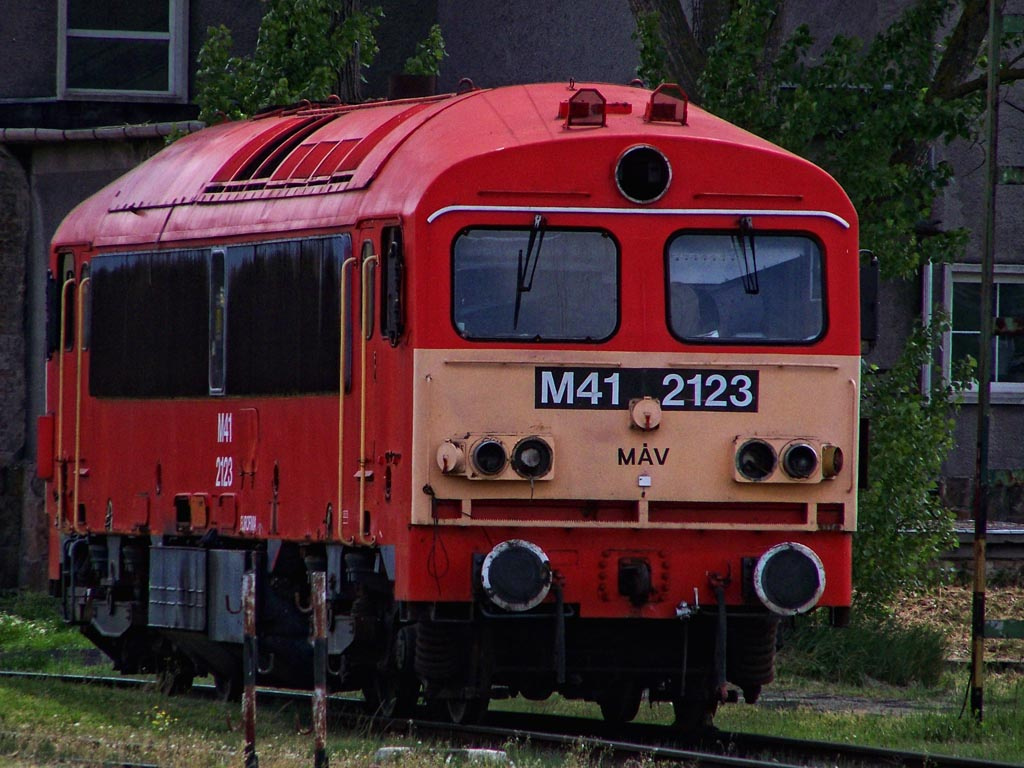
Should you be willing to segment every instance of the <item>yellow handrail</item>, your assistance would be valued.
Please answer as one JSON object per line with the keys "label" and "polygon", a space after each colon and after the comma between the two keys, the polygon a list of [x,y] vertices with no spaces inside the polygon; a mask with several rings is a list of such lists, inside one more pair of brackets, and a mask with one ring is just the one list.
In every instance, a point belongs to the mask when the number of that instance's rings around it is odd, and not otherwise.
{"label": "yellow handrail", "polygon": [[77,290],[76,325],[76,394],[75,417],[75,458],[72,515],[73,527],[76,532],[80,532],[78,516],[78,509],[80,466],[81,459],[80,452],[81,422],[82,354],[84,343],[83,327],[84,315],[84,293],[92,278],[86,277],[80,281]]}
{"label": "yellow handrail", "polygon": [[343,261],[341,267],[339,321],[340,325],[339,340],[339,393],[338,416],[338,461],[336,514],[337,520],[337,535],[339,539],[344,539],[343,523],[343,461],[344,439],[345,366],[347,347],[346,322],[348,309],[347,304],[348,285],[347,280],[347,270],[356,260],[356,256],[350,256]]}
{"label": "yellow handrail", "polygon": [[360,453],[359,458],[360,474],[358,528],[356,535],[357,542],[363,545],[371,545],[375,543],[375,537],[365,535],[366,519],[365,501],[367,464],[366,451],[366,434],[367,430],[366,409],[366,372],[367,330],[370,321],[369,308],[370,295],[368,274],[370,269],[379,261],[378,255],[370,255],[363,260],[361,271],[361,318],[363,326],[361,334],[360,389]]}
{"label": "yellow handrail", "polygon": [[[60,310],[59,321],[60,325],[59,346],[57,351],[58,359],[58,378],[57,431],[57,443],[56,458],[59,465],[63,460],[63,422],[64,400],[64,361],[66,338],[67,288],[75,284],[77,280],[73,277],[65,281],[61,287]],[[63,510],[64,500],[63,495],[65,490],[63,486],[64,474],[61,467],[57,467],[56,491],[57,501],[57,512],[55,520],[55,527],[60,530],[63,525]]]}

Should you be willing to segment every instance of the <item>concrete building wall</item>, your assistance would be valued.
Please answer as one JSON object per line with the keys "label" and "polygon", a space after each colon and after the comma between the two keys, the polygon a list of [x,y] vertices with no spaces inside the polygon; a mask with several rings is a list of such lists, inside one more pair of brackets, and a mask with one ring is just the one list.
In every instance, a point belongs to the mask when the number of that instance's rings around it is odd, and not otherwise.
{"label": "concrete building wall", "polygon": [[26,368],[25,331],[26,305],[25,254],[28,237],[29,189],[25,173],[19,162],[12,154],[0,146],[0,587],[17,585],[20,545],[21,509],[27,477],[33,472],[33,454],[26,450]]}
{"label": "concrete building wall", "polygon": [[20,0],[0,0],[0,47],[3,51],[3,61],[0,66],[0,100],[52,97],[56,94],[57,36],[57,2],[32,3],[32,12],[25,13]]}
{"label": "concrete building wall", "polygon": [[438,20],[448,43],[449,55],[442,66],[440,85],[443,90],[454,90],[460,78],[469,77],[478,87],[492,87],[525,82],[591,81],[625,83],[635,77],[638,58],[636,43],[630,39],[635,26],[627,2],[623,0],[552,0],[548,2],[529,0],[482,1],[470,3],[453,0],[438,0]]}

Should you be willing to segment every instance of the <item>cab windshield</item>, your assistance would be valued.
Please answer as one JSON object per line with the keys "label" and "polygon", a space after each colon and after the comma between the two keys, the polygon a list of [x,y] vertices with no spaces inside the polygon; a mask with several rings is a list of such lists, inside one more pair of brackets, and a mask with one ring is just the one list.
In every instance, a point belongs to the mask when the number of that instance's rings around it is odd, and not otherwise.
{"label": "cab windshield", "polygon": [[618,245],[607,232],[595,230],[548,229],[542,217],[538,216],[531,227],[519,229],[466,229],[456,238],[453,250],[453,321],[459,334],[468,339],[487,340],[596,342],[605,340],[615,332],[619,322],[618,289]]}
{"label": "cab windshield", "polygon": [[825,327],[822,256],[819,244],[809,237],[755,232],[743,229],[735,233],[679,234],[670,240],[667,249],[667,288],[668,322],[673,335],[686,342],[709,343],[804,343],[814,341],[822,335]]}

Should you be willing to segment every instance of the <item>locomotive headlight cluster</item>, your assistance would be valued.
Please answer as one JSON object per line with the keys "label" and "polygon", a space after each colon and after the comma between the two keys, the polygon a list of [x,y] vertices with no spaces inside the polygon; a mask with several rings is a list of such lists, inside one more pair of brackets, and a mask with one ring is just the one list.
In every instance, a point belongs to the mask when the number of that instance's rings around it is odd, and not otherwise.
{"label": "locomotive headlight cluster", "polygon": [[487,438],[480,441],[473,446],[471,454],[471,460],[473,468],[482,475],[490,477],[500,474],[509,462],[505,447],[499,440]]}
{"label": "locomotive headlight cluster", "polygon": [[497,544],[488,554],[481,565],[480,582],[484,593],[492,602],[505,610],[519,612],[532,609],[543,601],[551,588],[552,573],[548,557],[540,547],[526,540],[512,539]]}
{"label": "locomotive headlight cluster", "polygon": [[784,448],[782,460],[784,472],[793,479],[807,479],[817,470],[819,463],[817,451],[812,446],[805,442],[795,441]]}
{"label": "locomotive headlight cluster", "polygon": [[826,582],[824,565],[818,555],[811,548],[796,542],[785,542],[768,549],[758,560],[753,571],[753,581],[756,594],[763,604],[776,614],[787,616],[804,613],[815,606],[823,594]]}
{"label": "locomotive headlight cluster", "polygon": [[443,474],[461,476],[477,480],[549,480],[553,478],[554,460],[554,450],[550,435],[537,435],[495,434],[469,435],[444,441],[436,450],[436,461]]}
{"label": "locomotive headlight cluster", "polygon": [[513,449],[511,462],[514,470],[522,477],[529,479],[535,479],[545,476],[551,469],[553,457],[551,448],[544,439],[532,436],[519,441]]}
{"label": "locomotive headlight cluster", "polygon": [[748,438],[740,436],[735,439],[734,470],[734,479],[740,482],[814,482],[835,478],[843,469],[843,452],[837,445],[808,439],[769,437],[756,437]]}

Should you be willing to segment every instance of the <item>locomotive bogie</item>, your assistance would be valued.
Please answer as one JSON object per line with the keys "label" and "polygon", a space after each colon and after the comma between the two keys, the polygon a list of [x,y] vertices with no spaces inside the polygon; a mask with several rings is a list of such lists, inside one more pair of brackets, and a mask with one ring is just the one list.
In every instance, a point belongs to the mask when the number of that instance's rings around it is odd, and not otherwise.
{"label": "locomotive bogie", "polygon": [[[330,688],[363,691],[372,712],[405,715],[420,699],[457,722],[479,718],[494,695],[565,696],[596,702],[608,721],[631,720],[642,698],[673,703],[680,727],[699,729],[738,688],[751,701],[771,679],[779,619],[824,607],[841,616],[851,604],[851,539],[857,520],[859,359],[857,216],[838,184],[812,165],[688,105],[680,90],[533,85],[363,106],[302,106],[206,130],[176,143],[72,212],[53,241],[47,415],[39,420],[40,476],[48,482],[51,581],[66,614],[122,671],[153,671],[166,692],[182,691],[197,675],[212,674],[221,696],[237,696],[250,661],[260,682],[308,688],[324,656]],[[314,640],[313,607],[323,600],[330,619]]]}

